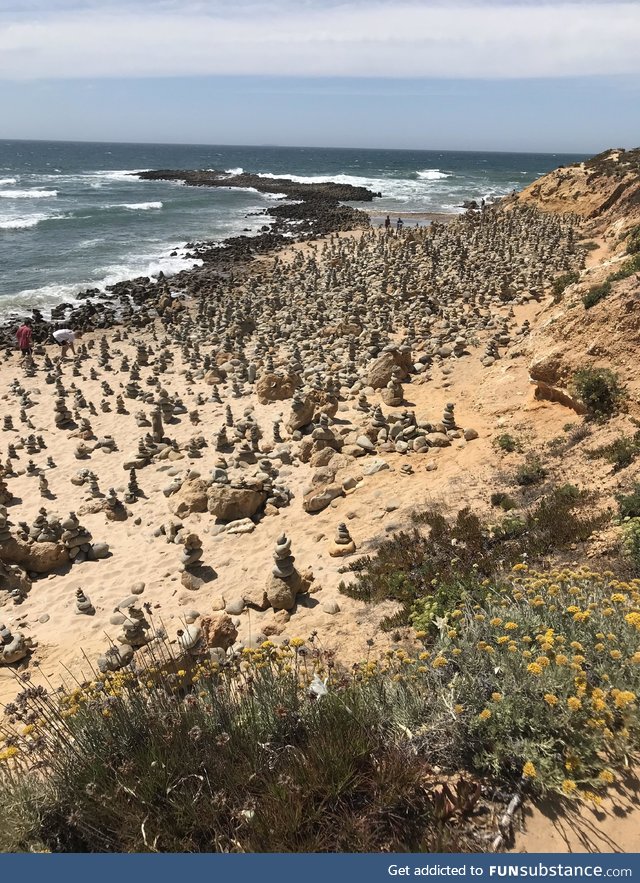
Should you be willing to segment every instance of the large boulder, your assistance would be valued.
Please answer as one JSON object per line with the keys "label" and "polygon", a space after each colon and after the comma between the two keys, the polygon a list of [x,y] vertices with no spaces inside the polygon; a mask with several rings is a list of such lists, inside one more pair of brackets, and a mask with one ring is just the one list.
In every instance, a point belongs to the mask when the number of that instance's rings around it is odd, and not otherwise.
{"label": "large boulder", "polygon": [[298,375],[292,374],[285,374],[269,373],[264,373],[258,378],[255,388],[258,399],[261,404],[266,404],[291,398],[299,381]]}
{"label": "large boulder", "polygon": [[224,613],[211,616],[204,616],[201,620],[201,627],[205,645],[209,648],[220,648],[226,651],[237,639],[238,633],[231,617]]}
{"label": "large boulder", "polygon": [[292,610],[295,605],[297,596],[308,593],[310,588],[313,577],[307,574],[302,574],[295,569],[289,578],[283,579],[270,574],[266,584],[265,591],[267,602],[274,610]]}
{"label": "large boulder", "polygon": [[337,483],[332,483],[315,487],[306,494],[303,499],[303,510],[308,513],[314,513],[322,511],[336,498],[344,495],[344,491],[341,485]]}
{"label": "large boulder", "polygon": [[309,396],[314,404],[314,418],[316,421],[321,413],[327,414],[331,418],[335,416],[338,410],[339,402],[336,396],[332,395],[325,390],[317,389],[310,390]]}
{"label": "large boulder", "polygon": [[169,497],[169,509],[175,516],[181,519],[192,513],[203,513],[207,511],[208,505],[208,500],[207,493],[209,486],[205,480],[201,479],[196,479],[183,483],[180,489],[174,494]]}
{"label": "large boulder", "polygon": [[12,537],[0,546],[0,560],[8,564],[17,564],[28,572],[47,573],[57,570],[69,563],[69,555],[67,550],[61,543],[43,542],[30,543],[16,537]]}
{"label": "large boulder", "polygon": [[207,495],[208,503],[208,511],[220,521],[227,522],[251,517],[259,511],[266,501],[267,496],[265,492],[250,488],[239,488],[226,485],[215,485],[208,489]]}
{"label": "large boulder", "polygon": [[316,409],[316,401],[309,393],[306,396],[302,397],[297,407],[292,407],[286,423],[287,430],[292,433],[306,426],[311,423]]}
{"label": "large boulder", "polygon": [[412,359],[410,350],[393,348],[383,352],[373,363],[369,369],[366,384],[375,389],[385,388],[392,378],[394,373],[394,369],[398,369],[398,376],[401,381],[408,376],[412,369]]}

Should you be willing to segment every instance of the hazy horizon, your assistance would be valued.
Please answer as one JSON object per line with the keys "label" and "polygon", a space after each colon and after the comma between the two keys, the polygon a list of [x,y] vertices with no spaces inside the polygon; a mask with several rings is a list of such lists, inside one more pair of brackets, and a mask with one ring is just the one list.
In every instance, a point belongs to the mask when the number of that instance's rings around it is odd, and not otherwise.
{"label": "hazy horizon", "polygon": [[137,0],[10,0],[0,11],[0,110],[4,138],[129,143],[260,145],[314,147],[566,153],[597,153],[611,146],[634,147],[640,140],[637,115],[630,111],[640,100],[640,17],[637,0],[421,0],[238,0],[231,6],[222,0],[165,0],[153,5]]}

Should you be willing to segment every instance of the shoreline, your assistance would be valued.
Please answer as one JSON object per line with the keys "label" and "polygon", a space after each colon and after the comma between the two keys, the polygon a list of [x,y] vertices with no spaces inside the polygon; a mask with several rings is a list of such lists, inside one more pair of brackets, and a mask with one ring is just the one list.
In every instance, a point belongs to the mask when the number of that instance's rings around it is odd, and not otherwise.
{"label": "shoreline", "polygon": [[111,328],[123,322],[165,293],[168,279],[187,296],[204,283],[205,291],[213,283],[237,273],[241,266],[298,242],[319,238],[330,233],[369,227],[367,212],[341,205],[339,200],[373,200],[375,193],[362,188],[339,184],[300,184],[279,179],[275,181],[248,174],[232,176],[222,172],[206,173],[183,171],[161,171],[131,172],[134,177],[146,180],[183,180],[187,186],[235,188],[253,187],[265,193],[287,193],[288,199],[265,209],[264,216],[271,221],[254,234],[233,236],[219,241],[207,240],[186,242],[185,259],[201,260],[203,264],[187,267],[169,276],[161,271],[156,278],[145,276],[130,278],[109,286],[103,291],[91,287],[74,295],[75,303],[64,301],[51,305],[49,319],[44,319],[43,309],[19,310],[0,320],[0,346],[15,348],[15,332],[18,324],[28,316],[34,320],[34,343],[39,346],[50,340],[52,331],[62,323],[83,331]]}
{"label": "shoreline", "polygon": [[[372,208],[355,208],[342,202],[371,201],[382,194],[348,184],[304,184],[283,179],[272,180],[248,173],[232,175],[222,172],[152,170],[130,174],[143,180],[182,180],[186,186],[229,188],[252,187],[264,193],[283,193],[286,199],[264,209],[264,217],[271,219],[256,233],[229,237],[220,241],[207,240],[188,242],[184,245],[185,260],[202,261],[168,275],[161,271],[155,278],[148,276],[133,277],[108,286],[103,290],[89,288],[77,293],[73,301],[60,301],[47,308],[32,307],[30,311],[17,310],[0,319],[0,346],[15,348],[15,331],[18,323],[29,316],[34,322],[34,344],[39,347],[50,340],[52,331],[63,324],[85,332],[108,329],[132,320],[132,316],[168,293],[169,279],[177,299],[183,296],[190,297],[240,272],[244,274],[253,261],[280,252],[297,243],[319,240],[330,234],[351,233],[382,224],[386,215],[407,218],[421,226],[421,221],[446,223],[464,214],[429,212],[379,212]],[[50,313],[48,320],[44,316],[44,308]]]}

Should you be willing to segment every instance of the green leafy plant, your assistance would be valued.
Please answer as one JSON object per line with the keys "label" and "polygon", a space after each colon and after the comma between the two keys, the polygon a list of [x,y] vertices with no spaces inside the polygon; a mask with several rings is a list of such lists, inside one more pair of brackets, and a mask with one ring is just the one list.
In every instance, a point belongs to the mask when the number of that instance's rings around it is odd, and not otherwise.
{"label": "green leafy plant", "polygon": [[510,453],[522,450],[521,444],[519,440],[510,434],[505,433],[498,436],[494,441],[494,446],[505,453]]}
{"label": "green leafy plant", "polygon": [[593,286],[583,295],[582,299],[585,309],[589,309],[594,306],[609,295],[611,291],[611,283],[608,279],[603,282]]}
{"label": "green leafy plant", "polygon": [[591,459],[601,458],[612,464],[615,472],[628,467],[636,458],[640,452],[640,432],[636,432],[633,437],[626,436],[622,436],[610,443],[594,449],[588,452],[588,457]]}
{"label": "green leafy plant", "polygon": [[626,388],[621,384],[617,375],[609,369],[588,367],[578,370],[574,375],[571,385],[572,390],[586,406],[590,414],[602,418],[608,418],[617,412],[620,408],[627,395]]}
{"label": "green leafy plant", "polygon": [[565,290],[568,286],[575,283],[579,280],[580,276],[579,272],[575,271],[571,271],[561,275],[555,279],[552,285],[553,303],[559,303]]}
{"label": "green leafy plant", "polygon": [[516,483],[522,486],[528,486],[538,484],[544,480],[547,474],[546,470],[543,466],[538,458],[534,457],[530,457],[516,470],[515,477]]}
{"label": "green leafy plant", "polygon": [[621,494],[616,496],[620,516],[624,518],[640,518],[640,483],[635,482],[631,491],[629,494]]}

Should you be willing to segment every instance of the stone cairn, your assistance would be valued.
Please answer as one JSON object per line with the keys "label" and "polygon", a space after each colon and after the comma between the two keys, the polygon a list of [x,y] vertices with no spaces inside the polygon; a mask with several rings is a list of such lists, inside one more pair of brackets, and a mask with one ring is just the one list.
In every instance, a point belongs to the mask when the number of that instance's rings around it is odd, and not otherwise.
{"label": "stone cairn", "polygon": [[356,546],[345,523],[339,523],[337,529],[335,539],[329,550],[330,557],[344,557],[354,553],[356,550]]}
{"label": "stone cairn", "polygon": [[142,496],[142,492],[137,480],[136,470],[132,468],[129,474],[129,480],[125,497],[125,502],[129,504],[135,503],[140,496]]}
{"label": "stone cairn", "polygon": [[196,591],[202,585],[202,581],[195,576],[201,566],[201,559],[203,554],[202,545],[202,541],[195,532],[184,535],[183,548],[180,564],[180,569],[182,572],[182,584],[186,587]]}
{"label": "stone cairn", "polygon": [[454,431],[456,428],[454,413],[454,403],[447,403],[445,406],[441,422],[445,428],[445,432]]}
{"label": "stone cairn", "polygon": [[54,408],[54,419],[56,427],[60,429],[63,429],[71,425],[73,422],[71,411],[67,407],[64,397],[60,396],[56,398]]}
{"label": "stone cairn", "polygon": [[91,548],[92,535],[86,528],[82,527],[75,513],[71,512],[67,518],[62,521],[61,525],[63,529],[61,540],[68,552],[70,559],[75,562],[81,562],[86,560]]}
{"label": "stone cairn", "polygon": [[294,565],[295,558],[291,553],[291,540],[283,533],[276,542],[273,558],[275,562],[267,582],[265,593],[266,606],[270,606],[276,611],[290,611],[295,607],[297,594],[308,591],[309,586],[302,578]]}
{"label": "stone cairn", "polygon": [[83,592],[82,588],[78,588],[76,591],[76,614],[92,615],[96,612],[90,600]]}
{"label": "stone cairn", "polygon": [[399,407],[402,403],[404,397],[402,385],[400,381],[400,372],[396,367],[392,372],[392,376],[386,387],[382,391],[381,397],[384,403],[390,407]]}
{"label": "stone cairn", "polygon": [[23,659],[28,653],[33,643],[21,633],[17,632],[14,635],[7,626],[0,624],[0,664],[5,665],[10,665]]}
{"label": "stone cairn", "polygon": [[6,506],[0,504],[0,547],[7,543],[11,537],[11,533],[10,529],[13,523],[8,519]]}

